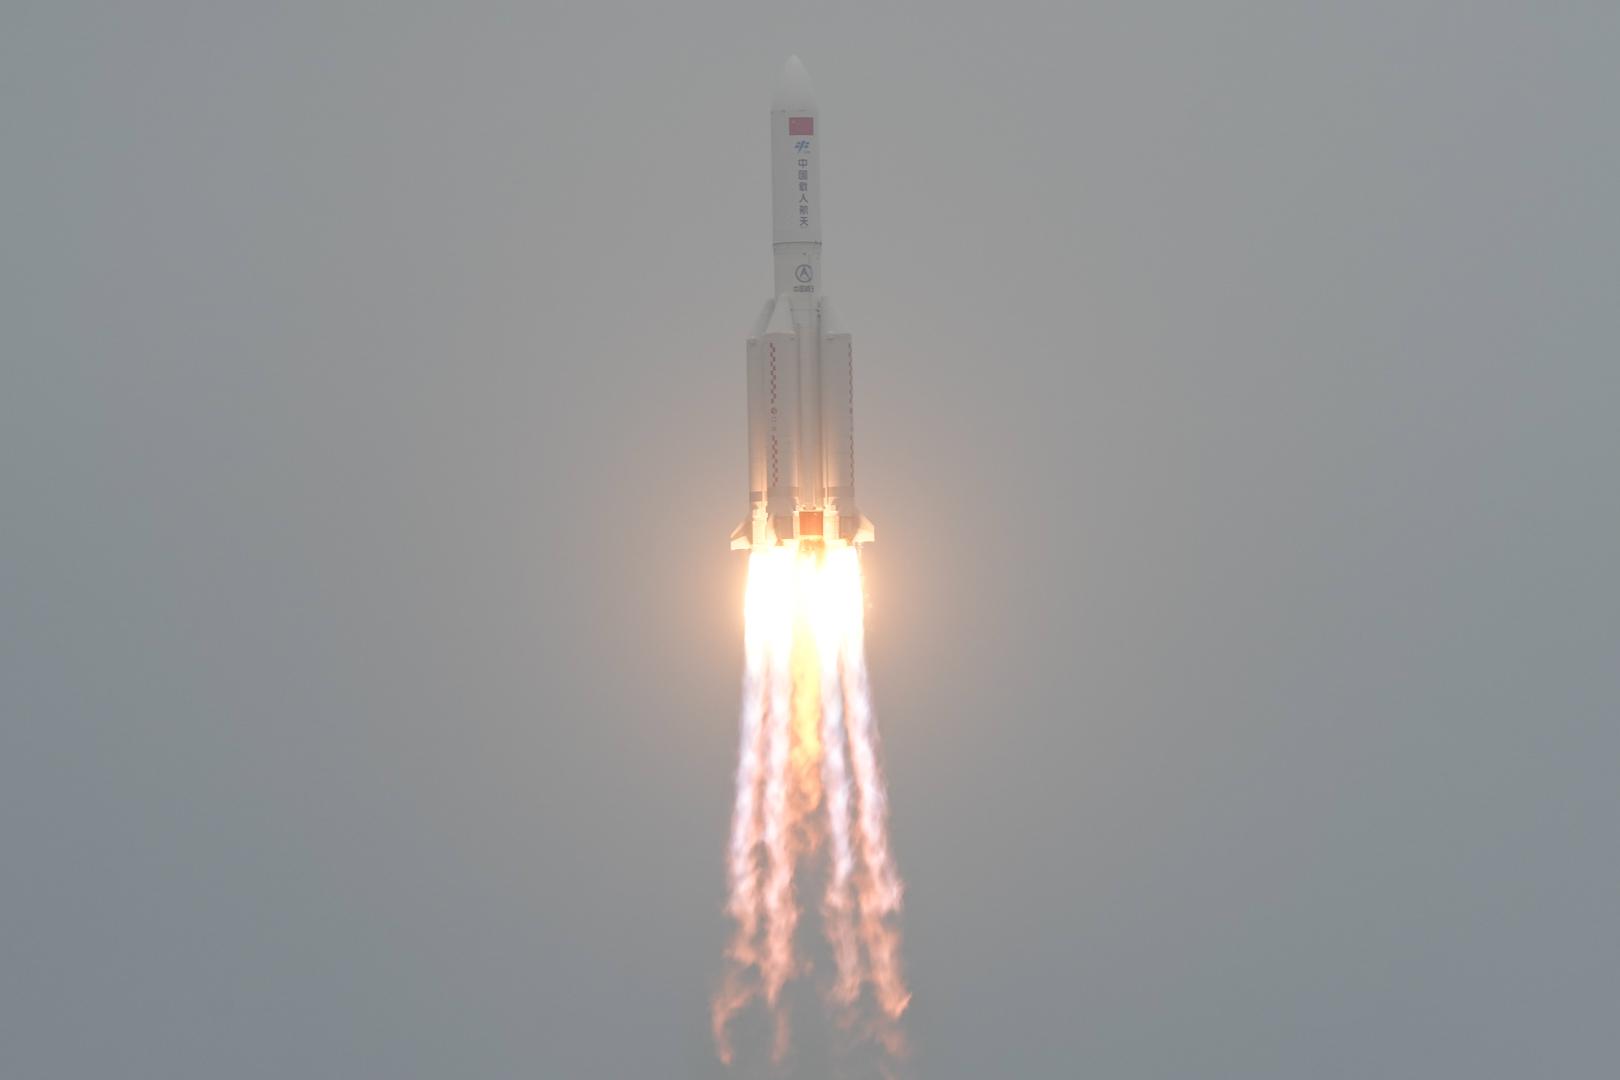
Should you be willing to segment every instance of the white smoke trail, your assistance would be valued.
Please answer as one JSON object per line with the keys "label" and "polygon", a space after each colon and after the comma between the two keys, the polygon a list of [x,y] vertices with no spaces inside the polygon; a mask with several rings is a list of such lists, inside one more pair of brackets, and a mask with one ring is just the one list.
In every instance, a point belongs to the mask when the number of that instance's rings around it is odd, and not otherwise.
{"label": "white smoke trail", "polygon": [[[780,991],[794,971],[793,941],[798,915],[793,889],[794,855],[789,811],[793,689],[792,668],[794,613],[792,603],[781,602],[769,614],[769,702],[767,722],[767,768],[765,776],[764,836],[768,857],[765,892],[766,944],[763,967],[765,998],[777,1015],[779,1047],[785,1042],[785,1010],[780,1007]],[[771,552],[772,559],[791,560],[791,552]],[[792,571],[791,561],[785,568],[786,576]],[[785,585],[791,589],[791,577]]]}
{"label": "white smoke trail", "polygon": [[832,947],[837,974],[831,995],[836,1006],[851,1007],[859,994],[861,981],[859,946],[854,923],[851,887],[854,865],[850,834],[851,795],[846,762],[839,643],[845,625],[838,607],[840,591],[831,580],[818,599],[815,621],[820,672],[823,729],[823,783],[829,823],[831,869],[822,904],[827,936]]}
{"label": "white smoke trail", "polygon": [[[910,1001],[899,967],[899,934],[891,919],[900,911],[902,887],[889,846],[887,830],[887,801],[877,755],[877,738],[872,719],[870,688],[865,659],[863,619],[858,615],[851,619],[843,640],[842,665],[850,753],[858,796],[857,831],[865,874],[859,878],[862,935],[878,1004],[891,1023],[882,1036],[893,1048],[899,1045],[899,1030],[893,1026]],[[858,599],[864,592],[858,588],[851,591]],[[859,574],[858,562],[852,572]]]}
{"label": "white smoke trail", "polygon": [[756,863],[754,857],[761,829],[757,804],[765,750],[764,727],[767,662],[763,641],[752,635],[746,649],[739,738],[739,759],[736,778],[736,797],[729,850],[729,865],[732,901],[730,909],[750,945],[759,917]]}
{"label": "white smoke trail", "polygon": [[751,970],[759,961],[757,941],[762,918],[756,852],[760,839],[759,791],[765,764],[765,726],[768,661],[762,609],[772,584],[766,564],[751,560],[745,604],[745,663],[740,714],[739,755],[736,776],[736,791],[728,855],[729,901],[726,909],[736,922],[723,986],[713,1005],[713,1031],[722,1060],[729,1063],[732,1054],[727,1029],[730,1020],[746,1005],[754,990],[749,980]]}
{"label": "white smoke trail", "polygon": [[859,798],[858,828],[863,858],[872,886],[871,900],[877,910],[886,915],[899,911],[902,888],[889,848],[887,834],[887,799],[877,761],[876,736],[873,727],[869,685],[863,652],[858,642],[847,646],[844,652],[844,687],[852,762]]}

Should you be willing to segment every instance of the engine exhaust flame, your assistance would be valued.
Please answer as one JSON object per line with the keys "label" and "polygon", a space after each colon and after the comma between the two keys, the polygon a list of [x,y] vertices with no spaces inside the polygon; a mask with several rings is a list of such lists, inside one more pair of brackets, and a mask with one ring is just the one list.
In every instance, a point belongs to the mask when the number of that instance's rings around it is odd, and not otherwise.
{"label": "engine exhaust flame", "polygon": [[910,999],[900,970],[898,917],[902,890],[887,836],[887,811],[864,655],[864,601],[858,554],[854,547],[805,552],[784,547],[752,551],[745,602],[745,659],[735,800],[728,857],[728,912],[735,923],[723,983],[712,1004],[713,1031],[720,1058],[729,1065],[734,1054],[729,1032],[734,1020],[757,996],[771,1013],[774,1025],[773,1059],[780,1061],[788,1051],[789,1029],[783,988],[806,968],[794,950],[801,909],[793,883],[801,862],[825,846],[828,856],[820,913],[835,968],[824,995],[842,1025],[871,1035],[886,1052],[897,1057],[905,1052],[899,1021]]}

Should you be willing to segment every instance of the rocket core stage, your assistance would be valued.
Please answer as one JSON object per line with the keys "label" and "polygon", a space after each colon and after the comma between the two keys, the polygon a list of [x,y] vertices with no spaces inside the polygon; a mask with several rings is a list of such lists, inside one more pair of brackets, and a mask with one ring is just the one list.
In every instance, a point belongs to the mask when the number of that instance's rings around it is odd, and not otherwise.
{"label": "rocket core stage", "polygon": [[[738,1049],[733,1034],[755,1029],[746,1016],[761,1004],[772,1019],[771,1060],[781,1063],[789,1051],[794,982],[812,970],[799,937],[801,915],[818,914],[832,962],[815,973],[829,1016],[841,1027],[838,1052],[874,1053],[886,1077],[907,1052],[901,1021],[911,999],[901,971],[899,922],[903,889],[888,832],[888,804],[864,645],[865,598],[859,545],[873,540],[872,524],[854,506],[851,342],[820,290],[819,122],[807,75],[797,57],[784,68],[771,113],[776,296],[763,309],[747,344],[749,514],[732,535],[732,547],[750,549],[744,604],[744,665],[735,794],[727,856],[728,912],[733,925],[710,1017],[717,1053],[729,1065]],[[820,868],[807,877],[800,868],[813,860]],[[820,893],[820,905],[804,902],[813,888]]]}
{"label": "rocket core stage", "polygon": [[776,296],[760,312],[747,343],[749,515],[731,534],[731,547],[742,549],[801,543],[860,544],[874,540],[873,526],[856,508],[854,490],[853,375],[851,336],[840,324],[820,286],[821,220],[819,122],[808,73],[795,55],[786,62],[773,102],[771,120],[773,229]]}

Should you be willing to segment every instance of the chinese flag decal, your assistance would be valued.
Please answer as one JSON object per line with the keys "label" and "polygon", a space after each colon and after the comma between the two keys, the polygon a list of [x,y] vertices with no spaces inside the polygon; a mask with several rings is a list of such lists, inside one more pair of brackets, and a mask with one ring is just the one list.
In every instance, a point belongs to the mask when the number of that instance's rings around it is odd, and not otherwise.
{"label": "chinese flag decal", "polygon": [[789,135],[794,136],[813,136],[814,117],[789,117]]}

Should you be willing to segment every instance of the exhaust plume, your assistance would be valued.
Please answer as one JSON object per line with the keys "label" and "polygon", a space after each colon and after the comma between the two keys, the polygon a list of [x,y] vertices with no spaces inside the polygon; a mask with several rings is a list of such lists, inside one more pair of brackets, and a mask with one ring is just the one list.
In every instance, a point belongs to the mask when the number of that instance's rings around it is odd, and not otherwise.
{"label": "exhaust plume", "polygon": [[713,1002],[713,1029],[719,1055],[728,1065],[733,1058],[730,1027],[752,1000],[759,998],[773,1019],[773,1060],[781,1061],[790,1047],[784,986],[809,967],[797,957],[795,941],[801,913],[795,882],[802,862],[827,849],[826,878],[818,910],[835,968],[823,988],[829,1009],[844,1028],[871,1037],[889,1056],[905,1053],[899,1021],[910,999],[900,968],[898,919],[902,891],[887,835],[887,810],[864,654],[864,601],[858,554],[853,547],[798,551],[789,547],[760,547],[751,552],[745,603],[745,657],[735,801],[727,860],[729,895],[726,909],[734,923],[722,985]]}

